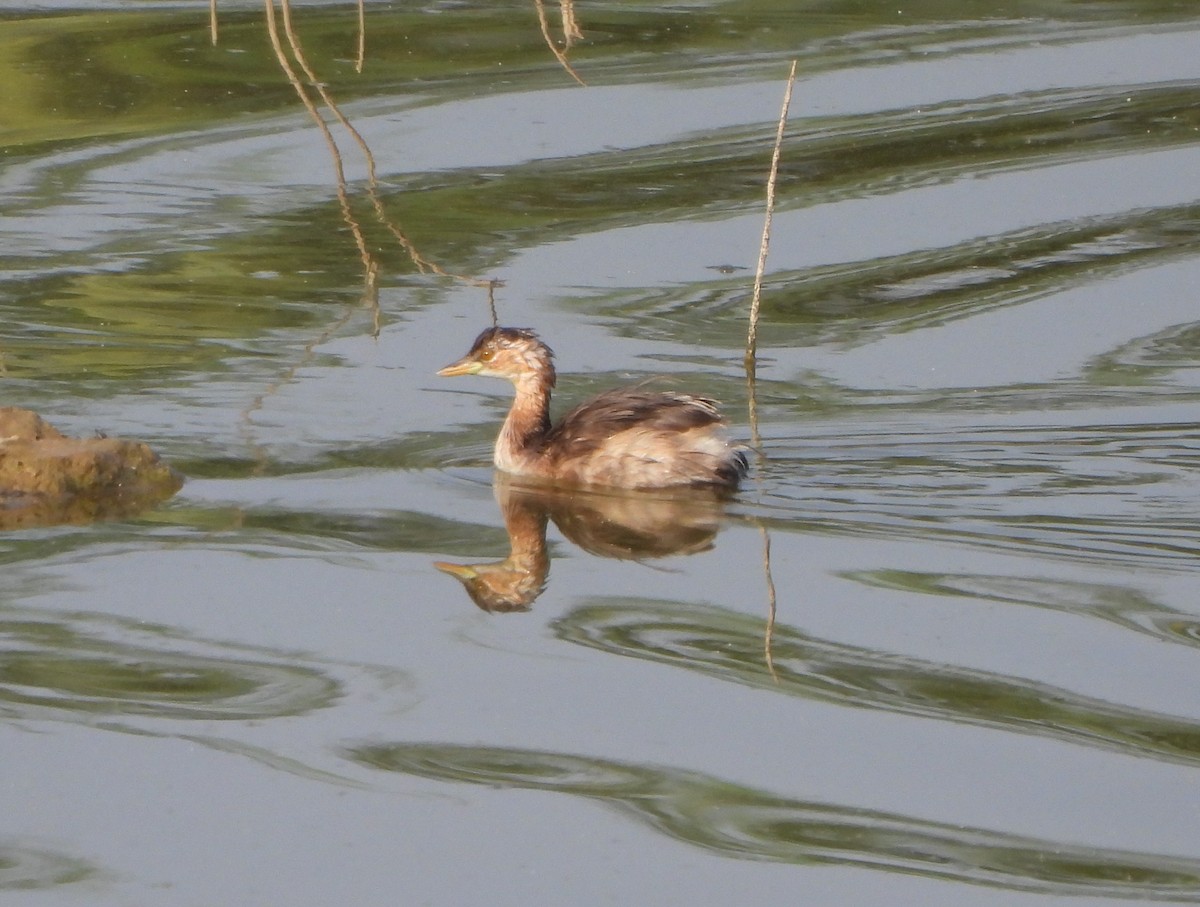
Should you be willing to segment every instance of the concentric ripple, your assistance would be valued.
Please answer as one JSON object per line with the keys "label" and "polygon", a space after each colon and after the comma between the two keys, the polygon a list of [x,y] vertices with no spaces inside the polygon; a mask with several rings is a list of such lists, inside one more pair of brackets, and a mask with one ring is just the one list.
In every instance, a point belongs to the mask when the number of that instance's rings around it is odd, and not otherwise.
{"label": "concentric ripple", "polygon": [[158,646],[103,637],[115,627],[12,620],[0,623],[0,715],[23,719],[41,719],[73,713],[90,716],[143,716],[174,719],[260,719],[305,713],[331,704],[340,693],[337,681],[314,668],[222,653],[204,654],[182,651],[196,646],[191,640],[157,638]]}

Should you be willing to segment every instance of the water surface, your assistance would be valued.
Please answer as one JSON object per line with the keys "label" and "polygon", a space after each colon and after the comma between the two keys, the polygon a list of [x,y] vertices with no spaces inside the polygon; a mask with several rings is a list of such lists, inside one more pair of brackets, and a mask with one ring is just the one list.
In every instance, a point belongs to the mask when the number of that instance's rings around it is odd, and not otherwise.
{"label": "water surface", "polygon": [[[0,888],[13,903],[582,903],[1065,904],[1200,900],[1199,702],[1200,404],[1200,16],[1187,4],[1158,2],[862,3],[703,2],[670,9],[636,3],[580,5],[579,88],[550,55],[526,3],[369,5],[365,72],[354,73],[354,17],[342,4],[304,3],[295,21],[313,66],[375,154],[378,206],[424,258],[453,276],[503,281],[494,298],[502,322],[537,327],[558,353],[560,402],[647,377],[723,399],[736,436],[751,439],[742,349],[771,146],[789,60],[800,70],[781,163],[755,388],[762,455],[744,491],[726,507],[605,495],[520,497],[493,483],[489,449],[509,392],[483,379],[436,379],[491,317],[484,288],[416,265],[375,212],[363,154],[338,126],[352,211],[379,269],[376,306],[340,205],[328,149],[271,56],[258,4],[225,4],[216,48],[196,5],[102,1],[10,5],[0,32],[0,302],[4,403],[34,408],[63,430],[144,439],[190,476],[177,498],[137,519],[0,536],[0,741],[7,763]],[[493,565],[501,579],[476,597],[434,564]]]}

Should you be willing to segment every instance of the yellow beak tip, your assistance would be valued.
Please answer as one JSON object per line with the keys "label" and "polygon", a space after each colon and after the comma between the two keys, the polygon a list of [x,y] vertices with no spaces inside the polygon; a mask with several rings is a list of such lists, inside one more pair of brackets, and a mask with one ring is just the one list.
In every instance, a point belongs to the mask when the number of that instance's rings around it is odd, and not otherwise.
{"label": "yellow beak tip", "polygon": [[475,362],[456,362],[445,367],[437,371],[436,374],[443,377],[452,377],[473,374],[479,370],[479,364]]}

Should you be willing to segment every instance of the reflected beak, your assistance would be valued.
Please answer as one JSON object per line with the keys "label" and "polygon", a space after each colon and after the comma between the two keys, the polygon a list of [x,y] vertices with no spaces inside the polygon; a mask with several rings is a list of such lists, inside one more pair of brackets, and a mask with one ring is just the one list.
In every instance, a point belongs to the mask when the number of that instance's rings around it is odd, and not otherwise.
{"label": "reflected beak", "polygon": [[472,565],[457,564],[446,562],[434,561],[433,566],[440,571],[455,577],[462,581],[474,580],[479,574]]}
{"label": "reflected beak", "polygon": [[443,377],[450,377],[474,374],[479,372],[482,367],[482,363],[469,357],[466,357],[439,370],[436,374]]}

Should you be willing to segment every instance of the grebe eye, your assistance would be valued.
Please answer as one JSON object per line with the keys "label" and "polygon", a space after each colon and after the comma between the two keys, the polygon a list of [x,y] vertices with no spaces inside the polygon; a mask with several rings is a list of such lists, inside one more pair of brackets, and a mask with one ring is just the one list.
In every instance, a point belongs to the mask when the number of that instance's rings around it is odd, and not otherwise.
{"label": "grebe eye", "polygon": [[484,362],[490,362],[494,357],[496,351],[492,348],[484,348],[478,355],[479,359]]}

